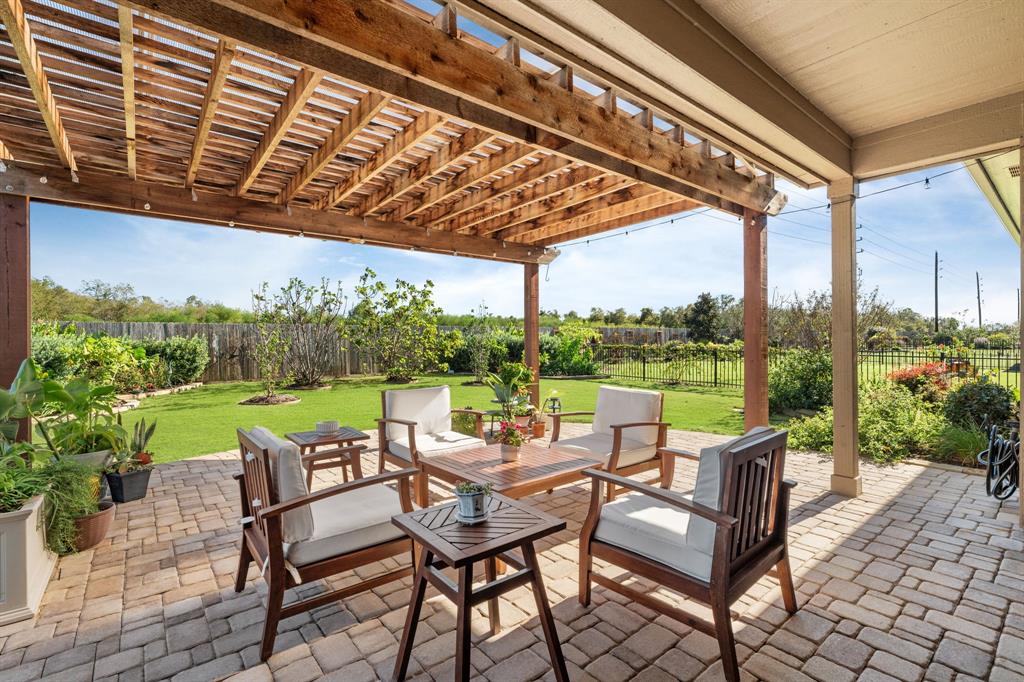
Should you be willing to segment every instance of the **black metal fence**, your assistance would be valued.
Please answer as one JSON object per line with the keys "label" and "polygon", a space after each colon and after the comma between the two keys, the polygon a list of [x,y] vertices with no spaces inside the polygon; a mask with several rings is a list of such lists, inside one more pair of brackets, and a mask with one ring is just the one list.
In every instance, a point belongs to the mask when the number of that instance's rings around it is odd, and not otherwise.
{"label": "black metal fence", "polygon": [[[735,348],[712,348],[693,345],[635,346],[606,345],[595,347],[595,357],[601,373],[614,378],[670,384],[741,388],[743,384],[743,350]],[[1012,388],[1020,387],[1020,354],[1018,349],[972,349],[960,351],[921,348],[875,350],[861,349],[858,353],[858,371],[861,382],[884,378],[896,370],[928,363],[943,363],[951,377],[960,379],[989,373],[997,382]],[[769,352],[769,366],[774,365],[790,351],[772,348]]]}

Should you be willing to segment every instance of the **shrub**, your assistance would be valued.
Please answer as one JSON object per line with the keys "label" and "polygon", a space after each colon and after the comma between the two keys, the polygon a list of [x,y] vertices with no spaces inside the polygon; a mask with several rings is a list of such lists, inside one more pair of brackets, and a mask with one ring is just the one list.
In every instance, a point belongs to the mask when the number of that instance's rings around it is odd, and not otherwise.
{"label": "shrub", "polygon": [[965,428],[973,426],[982,427],[992,424],[1001,425],[1014,417],[1014,395],[1012,390],[999,384],[986,375],[982,375],[974,379],[965,381],[949,392],[944,403],[945,418],[953,425]]}
{"label": "shrub", "polygon": [[1011,349],[1019,343],[1019,338],[1016,337],[1004,332],[997,332],[988,336],[988,340],[991,348],[1000,349]]}
{"label": "shrub", "polygon": [[210,359],[207,342],[199,335],[191,337],[171,337],[165,341],[158,355],[166,361],[169,368],[169,375],[170,383],[175,386],[197,381],[205,371]]}
{"label": "shrub", "polygon": [[984,430],[976,426],[965,428],[948,424],[936,433],[932,446],[933,451],[937,459],[962,466],[977,466],[977,455],[988,447],[988,436]]}
{"label": "shrub", "polygon": [[591,375],[596,374],[598,368],[594,355],[592,343],[600,338],[600,334],[595,330],[580,323],[567,322],[558,329],[556,333],[551,335],[553,348],[547,352],[547,363],[542,363],[541,374],[569,376]]}
{"label": "shrub", "polygon": [[928,402],[938,402],[942,400],[949,386],[946,376],[947,369],[944,363],[926,363],[926,364],[898,369],[888,374],[887,378],[896,383],[903,386],[915,394],[919,395]]}
{"label": "shrub", "polygon": [[768,379],[768,393],[770,410],[774,412],[789,409],[816,409],[831,404],[832,396],[832,366],[831,357],[828,351],[794,350],[785,353],[777,363],[770,367]]}
{"label": "shrub", "polygon": [[950,346],[955,345],[956,339],[951,334],[944,332],[937,332],[932,337],[932,342],[934,345],[945,346]]}
{"label": "shrub", "polygon": [[[929,404],[903,386],[885,382],[863,386],[859,396],[859,422],[858,437],[860,454],[882,463],[896,462],[908,456],[929,454],[937,432],[942,428],[942,419]],[[833,435],[833,410],[830,406],[817,415],[791,421],[788,426],[790,443],[794,448],[831,452]]]}

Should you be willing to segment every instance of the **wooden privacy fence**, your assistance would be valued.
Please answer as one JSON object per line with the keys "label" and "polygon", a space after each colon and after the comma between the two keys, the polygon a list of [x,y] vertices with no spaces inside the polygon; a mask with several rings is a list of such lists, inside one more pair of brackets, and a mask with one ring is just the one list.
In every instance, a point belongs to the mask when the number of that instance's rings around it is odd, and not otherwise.
{"label": "wooden privacy fence", "polygon": [[[139,340],[146,339],[164,339],[177,336],[190,337],[198,335],[206,340],[210,358],[210,362],[201,380],[205,382],[251,380],[260,379],[255,355],[256,327],[252,324],[225,323],[221,324],[198,323],[122,322],[73,322],[79,332],[89,334],[102,334]],[[331,363],[330,376],[345,376],[350,374],[373,373],[376,369],[369,358],[350,347],[349,343],[339,335]]]}

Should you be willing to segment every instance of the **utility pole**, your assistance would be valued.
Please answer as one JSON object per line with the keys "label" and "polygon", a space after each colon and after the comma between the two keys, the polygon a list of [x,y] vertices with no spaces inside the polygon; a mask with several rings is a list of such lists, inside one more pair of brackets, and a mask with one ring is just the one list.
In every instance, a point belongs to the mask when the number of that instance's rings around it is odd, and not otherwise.
{"label": "utility pole", "polygon": [[938,251],[935,251],[934,268],[934,332],[938,334],[939,328],[939,307],[938,298],[939,276],[939,256]]}
{"label": "utility pole", "polygon": [[976,289],[977,295],[978,317],[978,321],[979,333],[982,328],[982,307],[980,283],[980,275],[976,270]]}

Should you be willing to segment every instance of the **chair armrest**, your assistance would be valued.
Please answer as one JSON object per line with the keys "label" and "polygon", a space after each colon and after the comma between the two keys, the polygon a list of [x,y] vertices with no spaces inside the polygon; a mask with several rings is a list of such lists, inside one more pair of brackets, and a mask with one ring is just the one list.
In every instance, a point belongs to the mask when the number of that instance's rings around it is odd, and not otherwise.
{"label": "chair armrest", "polygon": [[570,412],[560,412],[548,413],[552,418],[552,433],[550,438],[550,442],[553,443],[558,441],[560,435],[561,419],[562,417],[585,416],[592,416],[596,413],[592,411],[572,411]]}
{"label": "chair armrest", "polygon": [[696,461],[699,461],[700,457],[699,454],[691,451],[669,447],[662,447],[657,450],[658,454],[665,454]]}
{"label": "chair armrest", "polygon": [[417,422],[412,420],[408,420],[395,418],[377,418],[376,421],[378,424],[387,423],[391,423],[408,426],[416,426]]}
{"label": "chair armrest", "polygon": [[369,448],[361,443],[348,446],[340,447],[304,454],[301,458],[302,463],[313,462],[323,459],[329,459],[338,457],[344,455],[348,455],[351,457],[356,457],[360,456],[361,452]]}
{"label": "chair armrest", "polygon": [[695,503],[678,493],[635,481],[625,477],[593,469],[588,469],[583,472],[586,476],[604,481],[610,485],[614,485],[636,491],[685,511],[709,520],[720,526],[733,527],[739,523],[738,519],[701,504]]}
{"label": "chair armrest", "polygon": [[652,427],[667,428],[671,425],[666,422],[652,421],[654,422],[638,422],[619,424],[611,425],[610,428],[615,429],[623,429],[637,427]]}
{"label": "chair armrest", "polygon": [[259,511],[258,515],[262,518],[276,517],[285,512],[308,505],[321,500],[359,488],[394,481],[407,481],[409,477],[419,473],[416,468],[406,468],[397,471],[384,474],[380,474],[340,484],[277,504]]}
{"label": "chair armrest", "polygon": [[454,408],[450,410],[452,414],[458,413],[474,415],[479,418],[482,418],[486,415],[486,411],[469,408]]}
{"label": "chair armrest", "polygon": [[554,419],[559,419],[562,417],[585,416],[592,416],[596,413],[592,411],[570,411],[568,412],[558,412],[546,413]]}

